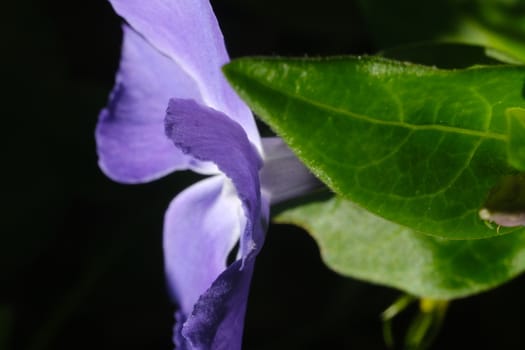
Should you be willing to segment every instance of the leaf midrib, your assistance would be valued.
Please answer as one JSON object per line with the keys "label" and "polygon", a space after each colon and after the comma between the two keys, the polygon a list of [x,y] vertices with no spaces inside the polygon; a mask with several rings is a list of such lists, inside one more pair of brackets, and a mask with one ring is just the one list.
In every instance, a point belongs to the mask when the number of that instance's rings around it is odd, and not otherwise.
{"label": "leaf midrib", "polygon": [[489,131],[481,131],[451,126],[431,124],[421,125],[417,125],[404,122],[380,120],[361,114],[327,105],[321,102],[309,99],[299,95],[296,95],[284,89],[279,89],[263,80],[261,80],[246,74],[245,77],[257,84],[267,89],[281,94],[289,98],[298,100],[302,102],[323,110],[334,112],[341,115],[360,120],[373,124],[397,127],[418,131],[423,130],[431,130],[470,136],[477,137],[484,139],[491,139],[508,142],[508,135]]}

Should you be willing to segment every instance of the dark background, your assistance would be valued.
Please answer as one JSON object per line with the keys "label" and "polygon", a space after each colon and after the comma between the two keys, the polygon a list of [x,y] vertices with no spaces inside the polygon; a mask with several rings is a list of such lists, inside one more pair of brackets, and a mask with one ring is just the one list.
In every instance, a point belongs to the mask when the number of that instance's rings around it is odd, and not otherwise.
{"label": "dark background", "polygon": [[[126,186],[111,182],[98,169],[93,134],[98,112],[105,104],[119,60],[120,21],[106,1],[33,1],[4,2],[0,16],[2,41],[0,62],[2,130],[2,230],[0,236],[0,349],[23,350],[68,349],[170,349],[174,309],[167,297],[163,276],[161,239],[163,212],[175,194],[198,177],[188,173],[177,173],[148,185]],[[324,268],[314,241],[304,232],[291,226],[272,226],[264,249],[257,262],[246,322],[245,349],[384,349],[379,314],[398,296],[399,292],[341,277]],[[379,47],[370,27],[378,24],[365,21],[357,5],[347,0],[298,1],[212,0],[232,57],[247,55],[316,55],[373,53]],[[453,303],[434,349],[522,349],[525,344],[525,279],[519,278],[496,290]],[[400,337],[409,319],[411,310],[395,324]]]}

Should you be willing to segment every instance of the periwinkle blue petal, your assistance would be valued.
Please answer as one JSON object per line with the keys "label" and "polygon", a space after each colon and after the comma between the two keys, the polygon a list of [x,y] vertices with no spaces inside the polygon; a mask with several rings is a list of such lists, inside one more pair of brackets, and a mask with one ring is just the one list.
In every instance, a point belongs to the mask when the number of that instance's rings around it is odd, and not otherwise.
{"label": "periwinkle blue petal", "polygon": [[[245,312],[255,258],[263,244],[269,215],[269,201],[261,193],[260,175],[262,146],[255,122],[250,111],[229,86],[220,69],[229,59],[218,24],[208,0],[110,0],[115,10],[126,21],[121,62],[108,106],[100,114],[96,133],[100,167],[110,177],[119,182],[136,183],[151,181],[175,170],[189,169],[208,174],[219,174],[191,186],[174,199],[165,215],[164,238],[165,265],[169,291],[179,307],[174,328],[174,342],[178,349],[237,350],[241,348]],[[228,256],[238,240],[241,244],[235,261],[227,267]]]}
{"label": "periwinkle blue petal", "polygon": [[225,270],[227,257],[239,238],[245,222],[245,216],[241,204],[232,185],[228,188],[225,176],[219,175],[201,181],[193,185],[182,192],[173,200],[165,214],[163,243],[164,249],[165,268],[169,290],[184,314],[189,315],[198,299],[211,285],[220,273]]}
{"label": "periwinkle blue petal", "polygon": [[104,173],[114,180],[124,183],[139,183],[151,181],[175,170],[191,168],[200,168],[192,159],[173,147],[172,143],[164,136],[164,119],[167,103],[172,96],[180,96],[201,101],[200,93],[193,79],[174,62],[152,47],[143,37],[125,24],[123,30],[123,44],[121,61],[114,88],[111,94],[108,106],[101,111],[96,131],[97,150],[99,157],[99,164]]}
{"label": "periwinkle blue petal", "polygon": [[[194,79],[202,96],[202,101],[206,105],[223,112],[241,125],[245,130],[251,142],[260,150],[260,140],[256,125],[250,110],[240,99],[229,85],[222,74],[221,67],[229,61],[223,37],[209,1],[203,0],[110,0],[116,12],[121,16],[154,47],[175,62],[190,76]],[[185,98],[182,96],[173,94],[172,97]]]}
{"label": "periwinkle blue petal", "polygon": [[[167,279],[172,292],[180,307],[176,315],[177,321],[174,331],[174,341],[178,349],[239,349],[241,344],[245,311],[253,268],[254,255],[249,256],[245,265],[242,269],[240,260],[226,268],[228,254],[239,237],[242,221],[238,215],[244,216],[240,201],[231,190],[223,176],[213,176],[192,186],[177,196],[166,213],[164,239],[164,245]],[[258,230],[264,229],[259,225]]]}
{"label": "periwinkle blue petal", "polygon": [[[166,116],[166,133],[183,152],[201,160],[214,162],[228,178],[223,184],[226,188],[226,195],[216,188],[218,177],[206,180],[211,192],[202,191],[204,185],[200,183],[185,191],[175,199],[166,216],[166,221],[175,225],[166,224],[165,241],[174,236],[179,237],[179,242],[165,243],[167,273],[176,298],[180,300],[181,308],[178,319],[185,318],[184,325],[175,327],[182,332],[174,336],[181,348],[196,349],[240,349],[246,304],[256,255],[263,245],[268,216],[269,203],[261,196],[258,173],[262,165],[260,157],[241,126],[222,113],[192,100],[171,99]],[[217,243],[213,237],[223,237],[226,242],[231,242],[238,233],[234,218],[238,214],[234,207],[235,199],[231,197],[230,180],[242,206],[244,218],[240,246],[241,257],[219,274],[207,290],[199,297],[190,313],[188,309],[203,284],[198,281],[191,281],[194,276],[203,276],[204,280],[209,279],[208,271],[217,271],[226,261],[228,253],[219,248],[223,258],[214,263],[215,258],[207,259],[208,252],[226,245]],[[214,207],[217,202],[224,210],[215,212]],[[217,227],[207,227],[207,219],[211,225],[216,219]],[[191,218],[185,217],[187,210],[193,213]],[[209,241],[202,238],[208,235],[212,237]],[[216,217],[214,213],[222,213],[223,217]],[[190,240],[197,239],[197,246]],[[184,270],[191,266],[191,271]],[[181,241],[188,240],[185,245]]]}
{"label": "periwinkle blue petal", "polygon": [[182,327],[182,334],[193,349],[234,350],[241,349],[244,321],[251,280],[255,261],[254,257],[249,257],[243,265],[241,260],[236,261],[221,274],[206,293],[202,295],[196,304],[193,312]]}
{"label": "periwinkle blue petal", "polygon": [[222,172],[231,179],[243,204],[248,220],[244,233],[241,237],[240,249],[244,258],[254,247],[262,244],[262,238],[253,235],[253,220],[257,219],[261,212],[260,197],[260,185],[258,173],[262,165],[262,161],[255,147],[250,143],[243,128],[224,114],[209,107],[201,105],[193,100],[177,99],[171,99],[168,108],[166,118],[166,134],[173,140],[174,144],[186,154],[189,154],[197,159],[215,163]]}

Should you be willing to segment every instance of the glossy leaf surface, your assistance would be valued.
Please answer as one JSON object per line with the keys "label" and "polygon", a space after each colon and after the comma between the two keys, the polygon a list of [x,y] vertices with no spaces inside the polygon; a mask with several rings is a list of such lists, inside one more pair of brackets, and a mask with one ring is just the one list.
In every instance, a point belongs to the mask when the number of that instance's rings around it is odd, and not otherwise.
{"label": "glossy leaf surface", "polygon": [[[506,116],[507,108],[525,108],[523,89],[525,81],[525,68],[517,66],[476,67],[462,70],[446,70],[372,57],[337,57],[324,59],[274,59],[250,58],[237,60],[225,67],[225,73],[234,87],[258,115],[282,137],[315,174],[337,193],[378,215],[421,232],[452,239],[470,239],[490,237],[498,234],[479,219],[478,213],[489,191],[501,177],[519,171],[509,164],[509,137],[513,132]],[[524,231],[523,228],[506,228],[499,232]]]}

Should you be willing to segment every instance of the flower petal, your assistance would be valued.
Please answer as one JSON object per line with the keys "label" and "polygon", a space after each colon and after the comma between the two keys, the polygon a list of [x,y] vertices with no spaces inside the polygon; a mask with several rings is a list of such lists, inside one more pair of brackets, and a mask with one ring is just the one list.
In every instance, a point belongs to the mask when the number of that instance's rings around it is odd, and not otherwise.
{"label": "flower petal", "polygon": [[[168,278],[176,296],[180,300],[181,310],[177,315],[174,340],[179,349],[221,349],[236,350],[241,348],[244,317],[255,258],[263,243],[268,219],[269,203],[261,196],[258,172],[262,164],[258,153],[248,139],[242,127],[222,113],[199,104],[192,100],[171,99],[166,118],[166,133],[180,149],[198,159],[214,162],[229,179],[224,181],[223,191],[213,190],[214,195],[191,195],[192,205],[187,197],[190,190],[205,187],[199,183],[183,193],[186,198],[178,210],[179,195],[169,210],[165,234],[173,237],[188,235],[187,241],[197,238],[197,246],[193,241],[185,246],[180,242],[165,244],[165,256],[175,256],[173,252],[178,249],[177,261],[184,260],[184,264],[177,267],[175,259],[167,260]],[[197,290],[191,286],[193,276],[200,275],[210,278],[206,271],[218,271],[219,263],[215,259],[214,251],[223,254],[222,263],[226,260],[225,248],[231,245],[233,237],[238,237],[239,227],[242,231],[240,250],[240,258],[223,271],[203,294],[197,299],[190,315],[189,308]],[[210,186],[219,176],[205,181]],[[242,208],[243,219],[239,217],[239,208]],[[232,192],[238,196],[237,200],[232,199]],[[175,269],[185,270],[189,268],[193,270],[176,272]],[[235,225],[233,221],[236,216],[239,224]],[[209,206],[195,206],[200,202]],[[221,235],[226,242],[219,242]]]}
{"label": "flower petal", "polygon": [[210,288],[198,301],[191,316],[187,319],[182,328],[181,334],[184,338],[186,347],[192,349],[235,350],[241,349],[245,315],[250,284],[253,273],[255,258],[251,255],[241,270],[242,261],[238,260],[228,267],[217,279]]}
{"label": "flower petal", "polygon": [[259,137],[255,122],[249,109],[237,96],[227,83],[220,69],[229,59],[220,29],[210,4],[208,0],[110,0],[116,12],[160,51],[178,63],[196,82],[205,104],[223,112],[243,126],[250,140],[260,149]]}
{"label": "flower petal", "polygon": [[166,133],[173,141],[175,145],[185,153],[203,161],[210,161],[216,164],[221,171],[231,179],[242,202],[247,220],[246,227],[242,236],[240,246],[242,255],[244,259],[255,247],[262,245],[264,238],[254,235],[254,227],[261,216],[261,200],[260,183],[258,173],[262,166],[262,161],[256,149],[250,142],[241,126],[230,119],[224,114],[211,108],[199,104],[192,100],[176,99],[171,99],[168,108],[166,118]]}
{"label": "flower petal", "polygon": [[165,265],[169,288],[184,314],[189,315],[198,299],[211,285],[216,278],[225,270],[228,255],[239,238],[245,221],[242,205],[232,186],[225,186],[226,177],[219,175],[201,181],[182,192],[172,201],[165,215],[163,244],[165,255]]}
{"label": "flower petal", "polygon": [[226,269],[226,260],[230,251],[239,237],[241,230],[245,225],[245,219],[241,203],[231,185],[224,176],[215,176],[195,184],[178,195],[171,204],[165,216],[164,243],[166,272],[170,289],[180,306],[174,337],[177,349],[240,349],[246,304],[253,267],[254,256],[250,256],[242,271],[240,267],[241,261],[236,262]]}
{"label": "flower petal", "polygon": [[[151,181],[175,170],[191,167],[197,170],[202,167],[176,149],[164,134],[164,119],[167,103],[171,97],[177,96],[201,100],[200,94],[194,81],[171,60],[160,53],[131,28],[124,25],[123,30],[124,34],[122,56],[116,82],[107,107],[101,111],[96,131],[97,150],[101,169],[111,178],[117,181],[127,183],[137,183]],[[205,168],[200,169],[205,172]]]}

